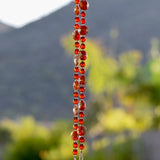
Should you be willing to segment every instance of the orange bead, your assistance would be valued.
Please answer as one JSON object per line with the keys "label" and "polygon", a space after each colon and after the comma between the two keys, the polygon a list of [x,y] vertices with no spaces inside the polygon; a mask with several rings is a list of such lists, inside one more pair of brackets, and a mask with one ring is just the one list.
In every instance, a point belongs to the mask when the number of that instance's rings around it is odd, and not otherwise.
{"label": "orange bead", "polygon": [[85,17],[86,15],[86,14],[83,10],[81,13],[81,17]]}
{"label": "orange bead", "polygon": [[78,131],[78,135],[83,136],[86,134],[87,130],[85,126],[79,126]]}
{"label": "orange bead", "polygon": [[81,44],[80,48],[83,49],[85,49],[85,44],[83,44],[85,43]]}
{"label": "orange bead", "polygon": [[75,46],[77,49],[80,45],[80,43],[79,42],[75,42]]}
{"label": "orange bead", "polygon": [[73,86],[74,90],[78,90],[79,88],[79,82],[78,81],[74,81]]}
{"label": "orange bead", "polygon": [[75,4],[79,4],[80,0],[75,0]]}
{"label": "orange bead", "polygon": [[80,85],[85,85],[86,83],[86,77],[83,75],[81,75],[80,78]]}
{"label": "orange bead", "polygon": [[72,153],[74,154],[72,155],[77,155],[78,154],[78,150],[76,149],[74,149]]}
{"label": "orange bead", "polygon": [[85,74],[85,69],[82,68],[80,71],[80,74]]}
{"label": "orange bead", "polygon": [[80,95],[80,99],[84,99],[85,97],[85,96],[82,92]]}
{"label": "orange bead", "polygon": [[86,107],[86,104],[84,100],[81,100],[79,103],[78,107],[80,111],[84,111]]}
{"label": "orange bead", "polygon": [[84,120],[83,119],[79,119],[79,124],[83,125],[84,124]]}
{"label": "orange bead", "polygon": [[80,38],[81,42],[85,42],[86,40],[86,38],[84,37],[82,37]]}
{"label": "orange bead", "polygon": [[74,123],[77,123],[79,121],[78,118],[79,117],[74,117],[73,120]]}
{"label": "orange bead", "polygon": [[81,67],[85,67],[85,62],[82,61],[80,64]]}
{"label": "orange bead", "polygon": [[74,72],[79,72],[79,68],[77,67],[75,67],[74,70]]}
{"label": "orange bead", "polygon": [[79,49],[75,49],[74,53],[77,54],[79,53]]}
{"label": "orange bead", "polygon": [[80,87],[80,92],[85,92],[85,87],[81,86],[83,87]]}
{"label": "orange bead", "polygon": [[81,20],[81,24],[85,24],[86,22],[85,18],[82,18]]}
{"label": "orange bead", "polygon": [[74,124],[73,127],[73,129],[77,130],[78,128],[78,124]]}
{"label": "orange bead", "polygon": [[79,102],[79,100],[78,99],[74,99],[73,102],[74,104],[78,104]]}
{"label": "orange bead", "polygon": [[74,97],[78,97],[79,95],[79,93],[77,92],[75,92],[73,93]]}
{"label": "orange bead", "polygon": [[79,146],[80,150],[83,150],[85,148],[84,144],[80,144]]}
{"label": "orange bead", "polygon": [[77,15],[78,16],[80,12],[79,6],[75,6],[74,11],[75,15]]}
{"label": "orange bead", "polygon": [[85,141],[85,138],[84,137],[80,137],[79,141],[82,143],[86,142]]}
{"label": "orange bead", "polygon": [[74,79],[79,79],[79,74],[74,74]]}
{"label": "orange bead", "polygon": [[71,136],[72,140],[77,141],[79,138],[78,132],[77,131],[73,131],[71,134]]}
{"label": "orange bead", "polygon": [[77,106],[74,106],[73,111],[73,115],[78,115],[79,110]]}
{"label": "orange bead", "polygon": [[89,7],[89,3],[85,0],[81,0],[81,3],[80,1],[79,5],[82,11],[83,10],[87,10]]}
{"label": "orange bead", "polygon": [[79,22],[80,20],[80,18],[79,17],[75,17],[75,22]]}
{"label": "orange bead", "polygon": [[82,112],[80,112],[79,115],[79,117],[82,117],[80,118],[84,117],[84,113]]}
{"label": "orange bead", "polygon": [[75,56],[74,61],[74,65],[77,66],[79,62],[79,56]]}
{"label": "orange bead", "polygon": [[77,148],[78,147],[78,143],[76,142],[73,143],[73,148]]}
{"label": "orange bead", "polygon": [[88,27],[84,25],[82,26],[80,26],[80,33],[81,35],[85,35],[88,34]]}
{"label": "orange bead", "polygon": [[79,40],[80,39],[80,35],[78,31],[76,30],[74,30],[72,34],[74,40]]}
{"label": "orange bead", "polygon": [[80,56],[81,61],[82,60],[86,60],[87,58],[87,56],[86,51],[83,50],[79,53],[81,53]]}
{"label": "orange bead", "polygon": [[75,24],[74,27],[75,29],[79,29],[80,25],[79,27],[79,24]]}

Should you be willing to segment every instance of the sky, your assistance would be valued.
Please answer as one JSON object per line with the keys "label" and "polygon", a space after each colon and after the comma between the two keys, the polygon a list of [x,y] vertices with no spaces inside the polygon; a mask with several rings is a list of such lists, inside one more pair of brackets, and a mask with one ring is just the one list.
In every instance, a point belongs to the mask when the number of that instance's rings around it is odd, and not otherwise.
{"label": "sky", "polygon": [[21,27],[26,24],[38,19],[58,9],[72,1],[73,0],[0,0],[0,21],[4,23],[6,23],[15,27]]}

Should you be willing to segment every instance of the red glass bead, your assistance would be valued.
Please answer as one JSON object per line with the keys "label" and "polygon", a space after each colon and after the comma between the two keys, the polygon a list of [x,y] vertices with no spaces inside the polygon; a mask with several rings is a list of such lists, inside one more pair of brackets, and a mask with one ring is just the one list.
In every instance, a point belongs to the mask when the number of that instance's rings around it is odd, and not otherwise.
{"label": "red glass bead", "polygon": [[78,131],[78,135],[83,136],[86,134],[87,130],[85,126],[79,126]]}
{"label": "red glass bead", "polygon": [[84,25],[82,26],[80,26],[80,33],[81,35],[85,35],[88,34],[88,27]]}
{"label": "red glass bead", "polygon": [[85,85],[86,83],[86,77],[83,75],[81,75],[80,78],[80,85]]}
{"label": "red glass bead", "polygon": [[80,74],[85,74],[85,69],[82,68],[80,71]]}
{"label": "red glass bead", "polygon": [[80,35],[78,31],[76,30],[74,30],[72,34],[74,40],[79,40],[80,39]]}
{"label": "red glass bead", "polygon": [[84,111],[86,107],[86,104],[84,100],[82,100],[80,101],[78,106],[79,110]]}
{"label": "red glass bead", "polygon": [[78,16],[80,12],[79,6],[75,6],[74,11],[75,15],[77,15]]}
{"label": "red glass bead", "polygon": [[83,125],[84,124],[84,120],[83,119],[79,119],[79,124]]}
{"label": "red glass bead", "polygon": [[74,124],[73,127],[73,129],[77,130],[78,128],[78,124]]}
{"label": "red glass bead", "polygon": [[87,10],[89,7],[89,3],[85,0],[81,0],[81,3],[80,1],[79,5],[82,11],[83,10]]}
{"label": "red glass bead", "polygon": [[73,150],[73,155],[77,155],[78,154],[78,150],[76,149]]}
{"label": "red glass bead", "polygon": [[80,45],[80,43],[79,42],[75,42],[75,46],[77,49]]}
{"label": "red glass bead", "polygon": [[81,17],[85,17],[86,15],[86,14],[83,10],[81,13]]}
{"label": "red glass bead", "polygon": [[74,79],[79,79],[79,74],[74,74]]}
{"label": "red glass bead", "polygon": [[87,56],[86,51],[83,50],[79,53],[81,53],[80,56],[81,61],[82,60],[86,60],[87,58]]}
{"label": "red glass bead", "polygon": [[75,29],[79,29],[80,25],[79,27],[79,24],[75,24],[74,27]]}
{"label": "red glass bead", "polygon": [[85,138],[84,137],[80,137],[79,141],[82,143],[86,142],[85,141]]}
{"label": "red glass bead", "polygon": [[85,87],[81,86],[83,87],[80,87],[80,92],[84,92],[85,91]]}
{"label": "red glass bead", "polygon": [[74,99],[73,102],[74,104],[78,104],[79,102],[79,100],[78,99]]}
{"label": "red glass bead", "polygon": [[81,42],[85,42],[86,40],[86,38],[84,37],[82,37],[80,38]]}
{"label": "red glass bead", "polygon": [[85,148],[84,144],[80,144],[79,146],[80,150],[83,150]]}
{"label": "red glass bead", "polygon": [[77,54],[79,53],[79,49],[75,49],[74,53]]}
{"label": "red glass bead", "polygon": [[80,0],[75,0],[75,4],[79,4]]}
{"label": "red glass bead", "polygon": [[82,61],[80,64],[81,67],[85,67],[85,62]]}
{"label": "red glass bead", "polygon": [[78,117],[74,117],[73,120],[74,123],[77,123],[78,121]]}
{"label": "red glass bead", "polygon": [[84,99],[85,97],[85,96],[82,92],[80,95],[80,99]]}
{"label": "red glass bead", "polygon": [[85,43],[81,44],[80,48],[83,49],[85,49],[85,44],[83,44]]}
{"label": "red glass bead", "polygon": [[79,56],[75,56],[74,61],[74,65],[77,66],[79,62]]}
{"label": "red glass bead", "polygon": [[79,95],[79,93],[77,92],[75,92],[73,93],[74,97],[78,97]]}
{"label": "red glass bead", "polygon": [[79,17],[75,17],[75,22],[79,22],[80,20],[80,18]]}
{"label": "red glass bead", "polygon": [[75,67],[74,70],[74,72],[79,72],[79,68],[77,67]]}
{"label": "red glass bead", "polygon": [[74,81],[73,86],[74,90],[78,90],[79,88],[79,82],[78,81]]}
{"label": "red glass bead", "polygon": [[72,140],[77,141],[79,138],[78,132],[77,131],[73,131],[71,134],[71,136]]}
{"label": "red glass bead", "polygon": [[78,147],[78,143],[76,142],[73,143],[73,148],[77,148]]}
{"label": "red glass bead", "polygon": [[85,18],[82,18],[81,20],[81,24],[85,24],[86,22]]}
{"label": "red glass bead", "polygon": [[80,118],[84,117],[84,113],[82,112],[80,112],[79,115],[79,117],[82,117]]}

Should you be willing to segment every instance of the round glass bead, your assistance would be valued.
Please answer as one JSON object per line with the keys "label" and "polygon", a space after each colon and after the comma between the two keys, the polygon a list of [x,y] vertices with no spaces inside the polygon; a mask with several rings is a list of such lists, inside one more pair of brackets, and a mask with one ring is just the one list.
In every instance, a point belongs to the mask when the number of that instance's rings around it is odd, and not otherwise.
{"label": "round glass bead", "polygon": [[83,50],[79,53],[81,53],[80,56],[81,61],[82,60],[86,60],[87,58],[87,56],[86,51]]}
{"label": "round glass bead", "polygon": [[79,79],[79,74],[74,74],[74,79]]}
{"label": "round glass bead", "polygon": [[80,0],[75,0],[75,4],[79,4]]}
{"label": "round glass bead", "polygon": [[74,27],[75,29],[79,29],[80,28],[79,24],[75,24]]}
{"label": "round glass bead", "polygon": [[82,18],[81,20],[81,24],[85,24],[86,22],[85,18]]}
{"label": "round glass bead", "polygon": [[78,135],[83,136],[86,134],[87,130],[85,126],[79,126],[78,131]]}
{"label": "round glass bead", "polygon": [[86,104],[84,100],[80,100],[78,107],[80,111],[84,111],[86,107]]}
{"label": "round glass bead", "polygon": [[85,148],[84,144],[80,144],[79,146],[80,150],[83,150]]}
{"label": "round glass bead", "polygon": [[73,127],[73,129],[77,130],[78,128],[78,124],[74,124]]}
{"label": "round glass bead", "polygon": [[84,120],[83,119],[79,119],[79,124],[83,125],[84,124]]}
{"label": "round glass bead", "polygon": [[81,67],[85,67],[85,62],[82,61],[80,64]]}
{"label": "round glass bead", "polygon": [[89,3],[85,0],[81,0],[81,3],[80,1],[79,5],[82,11],[83,10],[87,10],[89,7]]}
{"label": "round glass bead", "polygon": [[78,117],[73,117],[73,122],[76,123],[78,122]]}
{"label": "round glass bead", "polygon": [[75,46],[77,49],[80,45],[80,43],[79,42],[75,42]]}
{"label": "round glass bead", "polygon": [[83,87],[80,87],[80,92],[85,92],[85,87],[81,86]]}
{"label": "round glass bead", "polygon": [[85,74],[85,69],[82,68],[80,71],[80,74]]}
{"label": "round glass bead", "polygon": [[79,67],[75,67],[74,70],[74,72],[79,72]]}
{"label": "round glass bead", "polygon": [[79,100],[78,99],[74,99],[73,102],[74,104],[78,104],[79,102]]}
{"label": "round glass bead", "polygon": [[83,49],[85,49],[85,44],[83,44],[85,43],[81,44],[80,48]]}
{"label": "round glass bead", "polygon": [[77,155],[78,154],[78,150],[76,149],[73,150],[73,155]]}
{"label": "round glass bead", "polygon": [[77,92],[75,92],[73,93],[74,97],[78,97],[79,95],[79,93]]}
{"label": "round glass bead", "polygon": [[80,118],[84,117],[84,113],[82,112],[80,112],[79,115],[79,117],[82,117]]}
{"label": "round glass bead", "polygon": [[81,75],[80,78],[80,85],[85,85],[86,83],[86,77],[83,75]]}
{"label": "round glass bead", "polygon": [[82,11],[81,13],[81,17],[85,17],[86,16],[86,12]]}
{"label": "round glass bead", "polygon": [[79,49],[75,49],[74,53],[77,54],[79,53]]}
{"label": "round glass bead", "polygon": [[78,147],[78,143],[76,142],[73,143],[73,148],[77,148]]}
{"label": "round glass bead", "polygon": [[77,15],[78,16],[80,12],[79,6],[75,6],[74,11],[75,15]]}
{"label": "round glass bead", "polygon": [[84,99],[85,97],[85,96],[82,92],[80,95],[80,99]]}
{"label": "round glass bead", "polygon": [[86,38],[84,37],[82,37],[80,38],[81,42],[85,42],[86,40]]}
{"label": "round glass bead", "polygon": [[80,33],[81,35],[85,35],[88,34],[88,27],[84,25],[80,26]]}
{"label": "round glass bead", "polygon": [[80,35],[78,31],[76,30],[74,30],[72,34],[74,40],[79,40],[80,39]]}
{"label": "round glass bead", "polygon": [[71,134],[71,136],[72,140],[77,141],[79,138],[78,132],[77,131],[73,131]]}
{"label": "round glass bead", "polygon": [[74,65],[77,66],[79,62],[79,56],[75,56],[74,61]]}
{"label": "round glass bead", "polygon": [[85,138],[84,137],[80,137],[79,141],[82,143],[86,142],[85,141]]}
{"label": "round glass bead", "polygon": [[80,20],[80,18],[79,17],[75,17],[75,22],[79,22]]}
{"label": "round glass bead", "polygon": [[74,90],[78,90],[79,88],[79,82],[78,81],[74,81],[73,86]]}

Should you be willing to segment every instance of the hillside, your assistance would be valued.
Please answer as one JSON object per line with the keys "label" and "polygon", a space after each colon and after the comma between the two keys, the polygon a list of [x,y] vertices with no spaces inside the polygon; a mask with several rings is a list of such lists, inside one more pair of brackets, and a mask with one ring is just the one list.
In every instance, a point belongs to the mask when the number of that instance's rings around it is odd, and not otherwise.
{"label": "hillside", "polygon": [[14,28],[1,22],[0,23],[0,34],[8,32],[14,30]]}

